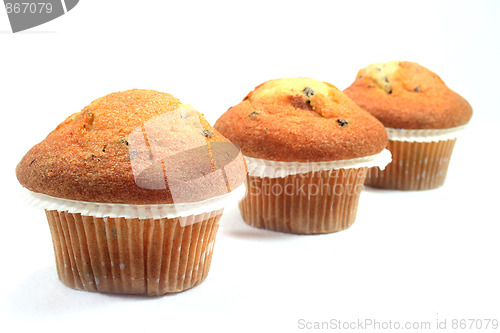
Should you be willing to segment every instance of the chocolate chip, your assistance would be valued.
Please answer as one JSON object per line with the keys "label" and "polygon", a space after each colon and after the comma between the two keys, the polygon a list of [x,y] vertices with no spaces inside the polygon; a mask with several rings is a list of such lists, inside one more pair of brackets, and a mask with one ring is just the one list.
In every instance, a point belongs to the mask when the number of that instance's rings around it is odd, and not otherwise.
{"label": "chocolate chip", "polygon": [[392,94],[392,90],[391,88],[388,92],[388,94]]}
{"label": "chocolate chip", "polygon": [[412,90],[415,92],[419,92],[420,90],[419,86],[417,86]]}
{"label": "chocolate chip", "polygon": [[305,87],[303,90],[303,92],[305,95],[305,96],[309,98],[310,97],[314,95],[315,94],[314,90],[309,87]]}
{"label": "chocolate chip", "polygon": [[288,98],[289,101],[294,108],[312,111],[313,109],[309,102],[310,101],[304,101],[304,100],[300,95],[292,96],[294,95],[289,95]]}
{"label": "chocolate chip", "polygon": [[348,125],[349,123],[346,119],[340,118],[339,119],[338,117],[337,122],[341,127],[344,127]]}
{"label": "chocolate chip", "polygon": [[206,137],[213,137],[214,135],[214,133],[208,130],[203,130],[202,135]]}
{"label": "chocolate chip", "polygon": [[252,112],[248,115],[248,119],[249,118],[252,120],[256,120],[258,115],[261,113],[257,111],[254,111]]}

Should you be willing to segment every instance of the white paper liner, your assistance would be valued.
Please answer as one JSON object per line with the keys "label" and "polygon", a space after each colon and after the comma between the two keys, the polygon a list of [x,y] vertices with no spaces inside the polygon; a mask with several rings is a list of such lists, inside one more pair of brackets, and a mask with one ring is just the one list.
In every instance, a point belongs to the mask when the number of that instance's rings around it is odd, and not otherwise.
{"label": "white paper liner", "polygon": [[190,203],[137,205],[113,203],[102,203],[79,201],[53,197],[48,195],[33,192],[25,189],[23,194],[25,201],[32,206],[42,209],[51,210],[66,211],[74,214],[78,213],[85,216],[117,218],[126,218],[153,219],[182,217],[201,214],[222,209],[227,206],[236,204],[245,196],[246,190],[245,185],[243,184],[234,190],[226,194],[201,201]]}
{"label": "white paper liner", "polygon": [[457,138],[460,133],[466,128],[466,125],[445,129],[410,129],[386,128],[389,140],[396,141],[419,142],[431,142],[451,140]]}
{"label": "white paper liner", "polygon": [[385,148],[383,151],[377,154],[359,158],[345,160],[314,162],[288,162],[267,160],[245,156],[249,176],[255,177],[280,178],[290,175],[314,172],[322,170],[330,170],[369,167],[378,167],[382,170],[390,163],[392,159],[390,151]]}

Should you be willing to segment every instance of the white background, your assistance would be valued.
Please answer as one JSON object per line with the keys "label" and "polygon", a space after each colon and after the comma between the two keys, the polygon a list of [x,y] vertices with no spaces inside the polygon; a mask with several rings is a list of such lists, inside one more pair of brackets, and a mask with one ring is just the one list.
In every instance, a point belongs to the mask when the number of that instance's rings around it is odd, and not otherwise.
{"label": "white background", "polygon": [[[452,319],[500,319],[500,231],[498,211],[498,160],[500,25],[500,1],[209,1],[113,1],[83,0],[65,16],[25,32],[12,34],[5,11],[0,9],[0,113],[2,217],[0,235],[0,324],[12,331],[102,331],[106,329],[127,332],[235,331],[300,332],[299,320],[316,321],[371,319],[381,322],[431,322],[447,320],[447,329],[451,332]],[[272,78],[302,76],[328,81],[343,90],[353,81],[358,70],[371,63],[394,60],[413,60],[438,73],[447,84],[470,102],[475,113],[468,129],[457,142],[445,186],[427,192],[404,192],[367,189],[361,196],[356,223],[347,231],[321,236],[300,236],[275,233],[251,228],[242,221],[236,206],[224,211],[209,276],[200,286],[180,294],[154,298],[110,295],[73,291],[58,281],[49,229],[43,211],[28,207],[19,199],[20,187],[14,173],[16,164],[32,145],[40,141],[67,116],[107,93],[132,88],[149,88],[170,93],[204,113],[212,124],[229,107],[237,103],[255,86]]]}

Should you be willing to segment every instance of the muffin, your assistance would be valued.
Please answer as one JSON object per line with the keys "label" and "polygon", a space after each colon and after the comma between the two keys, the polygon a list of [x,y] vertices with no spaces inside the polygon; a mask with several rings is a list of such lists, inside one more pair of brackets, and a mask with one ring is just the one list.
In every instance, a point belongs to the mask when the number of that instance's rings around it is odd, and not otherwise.
{"label": "muffin", "polygon": [[33,205],[45,209],[53,241],[57,270],[60,280],[71,288],[97,292],[156,295],[186,290],[200,284],[208,274],[218,225],[224,206],[239,201],[245,192],[246,167],[240,149],[210,126],[202,114],[168,94],[155,91],[134,89],[110,94],[94,101],[82,110],[70,116],[23,157],[16,169],[18,181],[27,189],[26,196]]}
{"label": "muffin", "polygon": [[387,148],[392,152],[393,162],[384,170],[370,169],[367,176],[366,184],[374,187],[403,190],[422,190],[433,189],[443,185],[452,153],[457,137],[472,117],[472,108],[464,98],[448,88],[438,75],[416,63],[403,61],[393,61],[386,63],[375,63],[359,71],[356,80],[344,92],[362,108],[372,114],[384,124],[388,133],[389,142]]}
{"label": "muffin", "polygon": [[225,136],[240,147],[246,159],[248,170],[247,195],[240,203],[241,214],[245,222],[254,227],[281,232],[300,234],[313,234],[330,233],[346,229],[354,222],[360,193],[368,167],[377,166],[383,167],[390,159],[387,151],[383,152],[387,142],[387,135],[383,125],[371,115],[360,108],[333,85],[307,78],[289,78],[268,81],[258,86],[244,98],[242,102],[231,108],[218,119],[214,127]]}

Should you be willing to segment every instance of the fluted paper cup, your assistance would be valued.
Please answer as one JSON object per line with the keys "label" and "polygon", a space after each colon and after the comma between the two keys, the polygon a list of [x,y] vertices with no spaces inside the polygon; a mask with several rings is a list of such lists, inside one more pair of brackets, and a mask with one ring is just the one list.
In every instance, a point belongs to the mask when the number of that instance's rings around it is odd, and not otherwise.
{"label": "fluted paper cup", "polygon": [[[209,270],[215,238],[222,210],[189,217],[182,217],[171,219],[148,219],[144,220],[117,218],[99,218],[52,210],[46,212],[52,236],[59,279],[66,285],[74,289],[112,293],[159,295],[186,290],[200,284],[206,277]],[[183,226],[183,219],[200,218],[200,222]]]}
{"label": "fluted paper cup", "polygon": [[245,156],[248,168],[247,195],[239,204],[242,217],[247,224],[259,228],[281,232],[299,234],[320,234],[331,233],[346,229],[352,225],[355,219],[360,194],[362,190],[366,174],[369,167],[385,167],[390,160],[390,152],[385,150],[379,154],[362,158],[339,161],[302,163],[296,162],[282,162],[259,159]]}
{"label": "fluted paper cup", "polygon": [[[206,277],[209,271],[216,234],[223,209],[229,205],[235,205],[245,194],[246,165],[239,147],[225,140],[211,141],[215,133],[205,128],[206,122],[201,114],[188,105],[182,105],[178,109],[160,114],[142,123],[118,141],[122,148],[128,150],[128,154],[110,154],[108,162],[85,168],[86,161],[79,161],[82,175],[77,172],[71,174],[72,178],[61,183],[62,192],[54,181],[48,188],[30,187],[34,191],[25,190],[25,199],[34,206],[45,210],[51,232],[59,278],[66,285],[74,289],[110,293],[157,295],[182,291],[200,284]],[[87,184],[82,184],[78,181],[83,174],[96,176]],[[71,155],[76,160],[82,156],[77,152]],[[116,170],[102,170],[116,164]],[[90,146],[96,143],[89,138]]]}
{"label": "fluted paper cup", "polygon": [[183,291],[199,284],[206,278],[209,271],[215,241],[221,215],[224,207],[238,202],[245,195],[245,186],[242,185],[230,193],[199,202],[193,203],[162,205],[142,205],[104,204],[76,201],[51,197],[42,194],[30,192],[25,193],[26,199],[34,206],[45,209],[52,237],[58,275],[61,282],[73,289],[108,293],[139,294],[152,296]]}
{"label": "fluted paper cup", "polygon": [[458,135],[466,126],[461,126],[453,128],[438,130],[410,130],[386,128],[388,133],[389,141],[387,148],[391,151],[393,160],[383,171],[373,167],[368,171],[365,184],[372,187],[401,190],[425,190],[434,189],[443,185],[445,180],[453,149]]}

